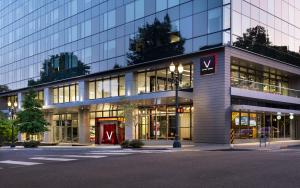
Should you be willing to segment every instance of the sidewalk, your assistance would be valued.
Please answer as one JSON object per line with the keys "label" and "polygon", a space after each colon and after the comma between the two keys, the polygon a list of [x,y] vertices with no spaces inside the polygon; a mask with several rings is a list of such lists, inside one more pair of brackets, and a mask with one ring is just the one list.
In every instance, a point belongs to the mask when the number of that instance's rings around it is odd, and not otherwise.
{"label": "sidewalk", "polygon": [[[182,147],[173,149],[173,141],[169,141],[154,141],[146,142],[142,149],[151,149],[155,150],[155,149],[159,150],[163,149],[170,150],[195,151],[207,151],[230,150],[276,150],[283,149],[294,146],[300,146],[300,140],[293,140],[275,141],[267,142],[266,147],[263,143],[260,148],[259,142],[248,143],[232,144],[214,144],[200,143],[196,143],[185,141],[182,142]],[[120,145],[97,145],[93,144],[89,145],[79,145],[73,146],[69,144],[62,144],[54,146],[40,146],[37,148],[32,148],[33,150],[50,149],[121,149]],[[0,151],[9,150],[24,150],[23,146],[17,146],[13,149],[8,146],[0,147]]]}
{"label": "sidewalk", "polygon": [[232,148],[235,149],[241,149],[258,150],[276,150],[283,149],[294,146],[300,146],[300,140],[285,140],[281,141],[275,141],[267,142],[266,146],[266,148],[264,143],[261,144],[261,148],[259,142],[250,143],[232,144]]}

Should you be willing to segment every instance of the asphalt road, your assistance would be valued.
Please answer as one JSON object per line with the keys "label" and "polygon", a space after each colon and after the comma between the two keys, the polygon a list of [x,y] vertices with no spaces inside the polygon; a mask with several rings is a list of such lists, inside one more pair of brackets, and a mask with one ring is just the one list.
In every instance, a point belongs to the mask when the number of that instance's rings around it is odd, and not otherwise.
{"label": "asphalt road", "polygon": [[[7,150],[0,150],[0,188],[49,188],[75,188],[116,187],[120,188],[133,187],[156,187],[184,187],[182,188],[195,187],[199,188],[206,187],[240,187],[244,188],[251,187],[262,187],[266,188],[271,187],[300,187],[300,148],[295,148],[290,149],[267,151],[178,151],[174,152],[158,151],[132,151],[84,149],[69,149],[61,150],[57,149],[47,150],[17,150],[13,151]],[[31,165],[12,164],[8,164],[12,162],[29,162]],[[69,161],[56,161],[57,157],[59,159],[74,159]],[[99,158],[89,158],[93,156],[99,156]]]}

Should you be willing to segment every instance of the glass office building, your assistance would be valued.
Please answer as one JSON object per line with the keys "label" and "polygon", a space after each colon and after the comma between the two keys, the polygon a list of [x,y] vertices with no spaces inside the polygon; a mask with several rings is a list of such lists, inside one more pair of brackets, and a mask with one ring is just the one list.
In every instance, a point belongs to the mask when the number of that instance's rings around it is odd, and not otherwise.
{"label": "glass office building", "polygon": [[[262,134],[274,139],[298,139],[300,132],[297,121],[300,106],[300,21],[296,19],[300,14],[300,2],[296,0],[26,0],[0,0],[0,110],[7,112],[7,101],[18,101],[20,110],[22,110],[22,100],[28,90],[28,86],[33,86],[38,93],[37,98],[42,102],[46,118],[50,123],[48,131],[37,137],[46,142],[62,142],[108,144],[113,144],[125,139],[160,140],[173,140],[175,135],[175,107],[174,86],[169,68],[170,63],[182,64],[184,69],[179,90],[180,115],[179,120],[179,139],[196,142],[219,143],[241,142],[257,140]],[[163,38],[157,31],[167,30]],[[145,57],[137,59],[141,53]],[[19,135],[21,141],[25,136]],[[112,138],[111,131],[116,134]]]}

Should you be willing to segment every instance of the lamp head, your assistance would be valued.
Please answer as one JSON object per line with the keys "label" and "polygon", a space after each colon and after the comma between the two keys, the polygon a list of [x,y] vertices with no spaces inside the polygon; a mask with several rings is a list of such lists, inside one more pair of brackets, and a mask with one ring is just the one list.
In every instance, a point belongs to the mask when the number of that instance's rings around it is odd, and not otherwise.
{"label": "lamp head", "polygon": [[173,62],[172,62],[169,67],[170,72],[173,73],[175,72],[175,68],[176,68]]}
{"label": "lamp head", "polygon": [[182,74],[184,70],[184,66],[183,68],[182,64],[179,64],[178,69],[179,74]]}
{"label": "lamp head", "polygon": [[8,101],[7,105],[9,106],[7,107],[11,107],[12,103],[11,105],[11,101]]}
{"label": "lamp head", "polygon": [[14,103],[14,107],[17,108],[18,106],[18,104],[16,100]]}

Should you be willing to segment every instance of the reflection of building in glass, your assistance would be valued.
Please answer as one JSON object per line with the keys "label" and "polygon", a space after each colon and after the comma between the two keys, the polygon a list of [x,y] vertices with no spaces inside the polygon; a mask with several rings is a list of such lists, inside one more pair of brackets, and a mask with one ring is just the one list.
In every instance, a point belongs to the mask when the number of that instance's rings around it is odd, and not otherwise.
{"label": "reflection of building in glass", "polygon": [[140,139],[146,141],[174,140],[175,136],[175,87],[169,67],[172,61],[177,67],[181,63],[184,69],[179,89],[179,138],[185,142],[229,143],[232,136],[235,143],[257,141],[262,135],[274,140],[291,139],[299,139],[300,91],[299,47],[300,43],[300,22],[296,18],[300,16],[300,2],[296,1],[238,0],[234,1],[224,0],[144,0],[120,1],[109,0],[95,1],[74,0],[66,1],[39,1],[30,0],[22,2],[1,1],[0,6],[5,8],[0,10],[0,110],[7,112],[7,101],[17,101],[21,111],[24,95],[28,89],[28,82],[38,93],[37,99],[42,103],[46,118],[50,122],[49,131],[40,136],[44,142],[62,142],[108,144],[115,144],[127,139]]}

